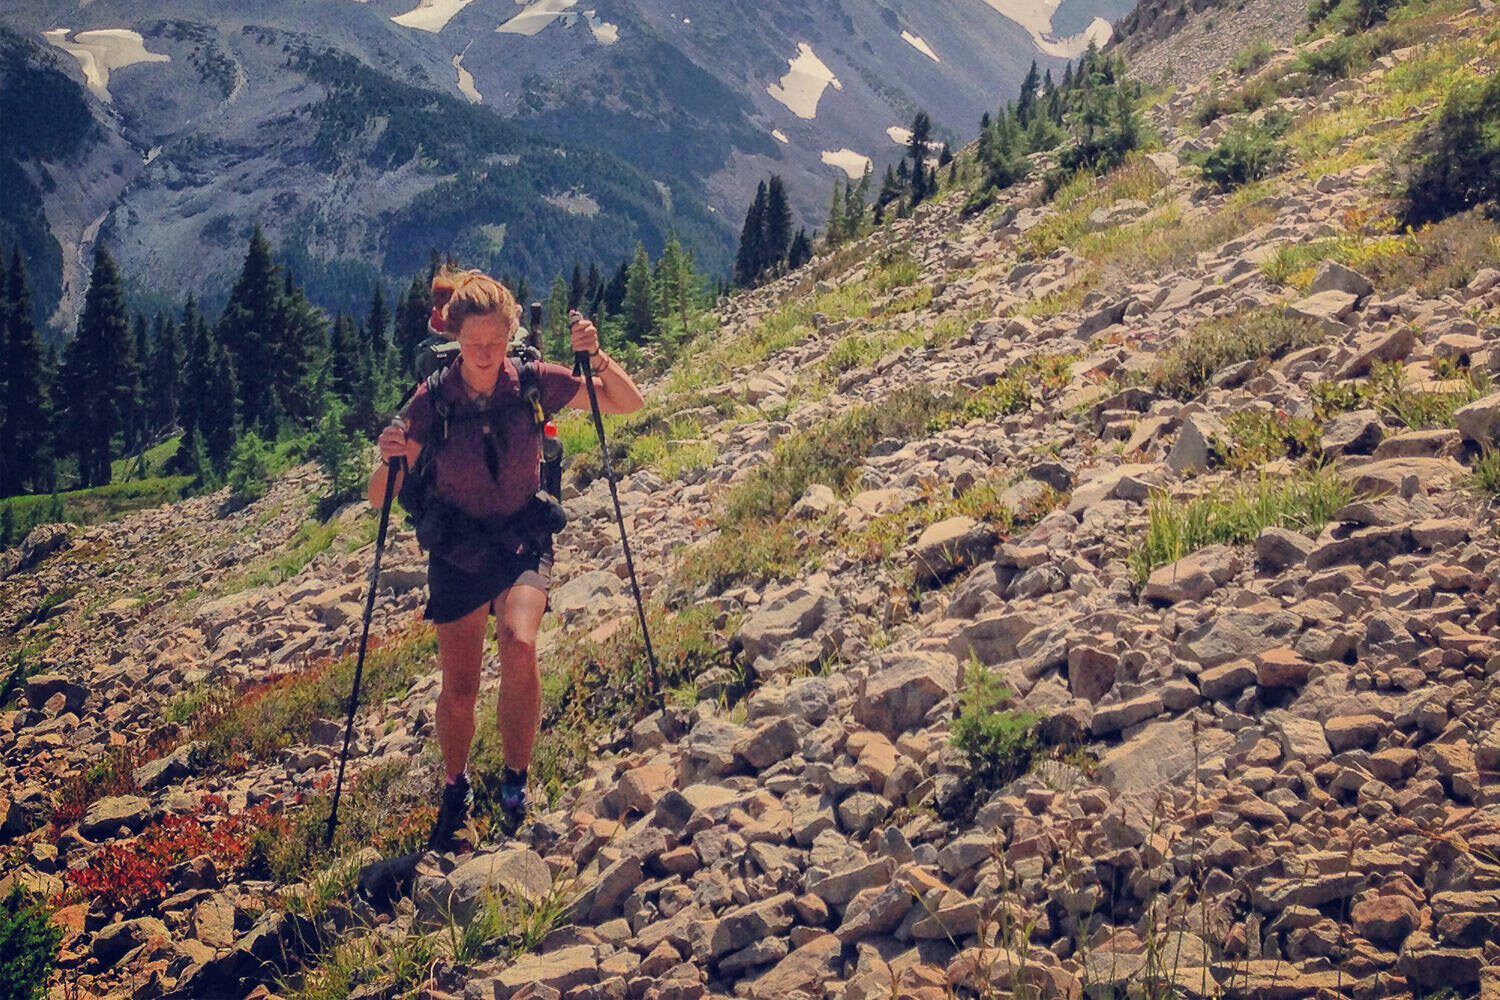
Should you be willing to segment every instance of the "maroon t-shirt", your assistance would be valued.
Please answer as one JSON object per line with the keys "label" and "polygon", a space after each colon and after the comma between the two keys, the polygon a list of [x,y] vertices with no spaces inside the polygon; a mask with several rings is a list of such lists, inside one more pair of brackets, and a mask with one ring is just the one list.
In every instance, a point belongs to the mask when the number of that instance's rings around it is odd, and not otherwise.
{"label": "maroon t-shirt", "polygon": [[[520,395],[519,374],[513,360],[507,356],[493,393],[484,409],[495,411],[476,418],[481,405],[470,399],[461,377],[461,358],[444,377],[440,388],[451,414],[447,441],[438,449],[432,466],[437,496],[472,517],[508,516],[522,510],[540,488],[540,443],[529,404]],[[541,405],[548,418],[559,410],[582,388],[582,380],[565,367],[545,362],[537,365],[537,384]],[[425,445],[434,433],[435,410],[424,384],[403,412],[408,437]],[[486,458],[486,437],[493,441],[494,475]]]}

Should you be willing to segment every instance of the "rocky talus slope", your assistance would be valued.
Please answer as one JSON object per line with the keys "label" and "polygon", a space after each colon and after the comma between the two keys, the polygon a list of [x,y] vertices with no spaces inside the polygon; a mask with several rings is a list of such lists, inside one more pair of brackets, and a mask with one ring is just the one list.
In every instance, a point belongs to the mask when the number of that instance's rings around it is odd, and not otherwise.
{"label": "rocky talus slope", "polygon": [[[684,473],[632,472],[621,491],[643,584],[718,615],[745,681],[699,676],[696,692],[640,719],[514,839],[455,856],[426,855],[394,903],[360,853],[304,882],[301,895],[240,874],[228,848],[204,847],[128,906],[114,893],[67,897],[58,996],[281,996],[299,989],[282,956],[343,933],[385,956],[423,935],[435,942],[413,975],[394,981],[388,964],[337,995],[612,1000],[1035,996],[1319,997],[1500,996],[1500,539],[1491,502],[1469,477],[1500,434],[1500,401],[1483,377],[1500,366],[1500,266],[1490,228],[1459,268],[1462,228],[1442,245],[1369,232],[1385,183],[1364,136],[1407,133],[1426,111],[1384,91],[1443,50],[1494,65],[1493,9],[1450,13],[1434,36],[1317,95],[1280,102],[1308,128],[1339,115],[1366,119],[1276,178],[1231,195],[1212,191],[1177,156],[1223,133],[1191,124],[1203,88],[1184,88],[1151,111],[1164,147],[1046,204],[1025,184],[991,212],[965,219],[955,194],[724,308],[714,345],[653,392],[663,423],[694,424],[704,460]],[[189,815],[232,834],[234,816],[284,822],[329,781],[342,731],[326,710],[274,749],[205,769],[180,739],[183,692],[262,683],[349,648],[371,550],[335,544],[281,581],[253,572],[293,547],[313,474],[304,471],[229,518],[207,497],[71,534],[67,547],[0,582],[5,628],[45,662],[0,721],[6,878],[54,894],[66,876]],[[802,561],[776,573],[686,575],[684,567],[758,542],[725,509],[820,429],[947,388],[974,405],[901,437],[835,440],[854,482],[807,483],[785,517]],[[544,661],[578,635],[633,627],[607,492],[598,482],[570,500]],[[1041,740],[1030,769],[996,789],[981,788],[951,739],[964,697],[985,673],[1003,682]],[[429,744],[437,674],[425,657],[409,681],[373,698],[356,725],[355,772],[403,766]],[[1189,551],[1142,548],[1174,515],[1283,486],[1262,509],[1318,492],[1334,506]],[[423,600],[418,552],[399,531],[383,578],[376,632],[396,643]],[[147,763],[71,818],[62,791],[118,748]],[[499,900],[526,914],[530,952],[458,943]],[[350,546],[371,537],[369,513],[347,511],[341,529]],[[1392,260],[1418,258],[1417,279],[1391,288]]]}

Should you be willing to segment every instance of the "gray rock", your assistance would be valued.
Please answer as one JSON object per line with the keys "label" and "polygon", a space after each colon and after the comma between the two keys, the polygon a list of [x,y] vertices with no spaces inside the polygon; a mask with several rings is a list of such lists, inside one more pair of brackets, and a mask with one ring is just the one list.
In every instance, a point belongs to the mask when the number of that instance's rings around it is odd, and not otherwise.
{"label": "gray rock", "polygon": [[44,524],[32,529],[18,547],[6,552],[0,552],[0,580],[32,567],[53,553],[66,547],[69,543],[68,526],[64,524]]}
{"label": "gray rock", "polygon": [[695,725],[682,742],[683,752],[679,767],[680,783],[684,786],[706,779],[730,773],[734,770],[739,742],[751,734],[747,728],[720,719],[703,718]]}
{"label": "gray rock", "polygon": [[869,832],[891,812],[892,804],[881,796],[867,792],[856,792],[840,802],[837,812],[841,828],[851,837],[861,838]]}
{"label": "gray rock", "polygon": [[109,925],[100,930],[94,937],[91,946],[93,957],[106,969],[113,966],[130,951],[147,943],[156,937],[166,942],[171,940],[167,927],[161,920],[153,917],[142,917]]}
{"label": "gray rock", "polygon": [[874,662],[868,675],[861,681],[855,707],[855,718],[861,725],[892,738],[921,725],[927,714],[934,706],[957,690],[959,678],[959,661],[948,653],[924,652],[887,653]]}
{"label": "gray rock", "polygon": [[1298,532],[1274,526],[1263,529],[1254,542],[1257,562],[1261,568],[1273,573],[1279,572],[1302,563],[1315,546],[1315,542]]}
{"label": "gray rock", "polygon": [[1165,461],[1168,467],[1178,474],[1207,470],[1211,465],[1215,451],[1214,443],[1216,439],[1226,439],[1229,433],[1222,421],[1206,413],[1195,413],[1184,419],[1176,440]]}
{"label": "gray rock", "polygon": [[766,600],[744,620],[735,638],[749,663],[772,660],[780,648],[792,642],[811,638],[837,612],[838,600],[827,587],[825,578],[816,578],[805,585],[795,586],[767,596]]}
{"label": "gray rock", "polygon": [[1190,719],[1153,721],[1125,743],[1108,751],[1100,763],[1094,779],[1119,797],[1135,803],[1145,814],[1150,815],[1152,806],[1161,791],[1191,772],[1195,766],[1210,766],[1221,759],[1233,740],[1229,733],[1213,728],[1200,729],[1195,735]]}
{"label": "gray rock", "polygon": [[800,736],[797,726],[791,717],[781,717],[741,738],[733,747],[733,752],[741,755],[754,770],[763,770],[793,754],[798,748]]}
{"label": "gray rock", "polygon": [[889,883],[895,868],[895,862],[889,857],[883,857],[838,873],[830,873],[814,868],[808,870],[806,890],[831,905],[840,906],[848,903],[861,890],[885,886]]}
{"label": "gray rock", "polygon": [[1204,668],[1216,666],[1284,645],[1301,629],[1301,617],[1281,610],[1238,609],[1213,616],[1208,620],[1185,631],[1179,641],[1179,649],[1184,658],[1200,663]]}
{"label": "gray rock", "polygon": [[910,565],[919,578],[929,582],[943,581],[958,570],[975,565],[993,554],[997,540],[995,532],[988,526],[968,517],[961,516],[945,519],[930,526],[922,533],[911,552]]}
{"label": "gray rock", "polygon": [[561,994],[599,982],[599,969],[596,949],[593,945],[580,944],[541,954],[524,954],[518,957],[488,983],[496,1000],[508,1000],[514,994],[528,986],[540,986]]}
{"label": "gray rock", "polygon": [[[1368,374],[1375,361],[1393,362],[1405,359],[1416,346],[1416,333],[1410,326],[1403,324],[1391,331],[1375,333],[1361,337],[1355,347],[1355,355],[1338,370],[1335,377],[1339,379],[1357,378]],[[1344,293],[1330,292],[1325,295],[1340,295]]]}
{"label": "gray rock", "polygon": [[1148,599],[1172,603],[1184,601],[1200,601],[1235,577],[1240,570],[1240,558],[1234,549],[1225,545],[1211,545],[1167,565],[1159,567],[1151,573],[1143,594]]}
{"label": "gray rock", "polygon": [[581,573],[550,592],[549,597],[552,610],[565,620],[571,620],[580,616],[590,609],[609,602],[624,593],[624,582],[612,572],[600,570]]}
{"label": "gray rock", "polygon": [[471,855],[443,879],[427,875],[419,877],[416,895],[421,913],[436,918],[450,915],[462,925],[472,919],[489,893],[504,901],[524,901],[535,906],[552,891],[551,872],[538,854],[528,849],[509,849],[496,852]]}
{"label": "gray rock", "polygon": [[1372,454],[1384,438],[1384,428],[1378,413],[1373,410],[1359,410],[1338,415],[1322,429],[1322,453],[1325,458],[1332,458],[1346,454]]}
{"label": "gray rock", "polygon": [[790,928],[793,922],[793,895],[787,891],[761,901],[742,906],[727,912],[718,920],[710,940],[710,954],[715,957],[743,949],[761,939],[778,935]]}
{"label": "gray rock", "polygon": [[1338,323],[1354,309],[1359,298],[1352,294],[1336,290],[1328,290],[1302,298],[1285,306],[1286,313],[1290,316],[1323,323]]}
{"label": "gray rock", "polygon": [[123,826],[134,832],[140,830],[145,824],[151,812],[151,802],[144,797],[127,795],[101,799],[90,806],[79,826],[79,832],[91,840],[113,835]]}
{"label": "gray rock", "polygon": [[1463,439],[1473,442],[1484,449],[1493,449],[1500,440],[1500,393],[1495,393],[1460,408],[1455,414],[1456,426]]}
{"label": "gray rock", "polygon": [[1325,260],[1316,273],[1309,290],[1313,294],[1329,291],[1336,291],[1362,298],[1372,294],[1374,290],[1373,284],[1361,274],[1333,260]]}

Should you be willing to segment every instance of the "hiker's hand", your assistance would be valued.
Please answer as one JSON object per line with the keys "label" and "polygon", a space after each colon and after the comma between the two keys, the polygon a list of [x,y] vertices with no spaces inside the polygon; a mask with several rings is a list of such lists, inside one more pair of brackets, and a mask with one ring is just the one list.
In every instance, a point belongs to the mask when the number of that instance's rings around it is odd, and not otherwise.
{"label": "hiker's hand", "polygon": [[571,348],[574,353],[583,352],[594,355],[599,349],[598,331],[594,324],[580,313],[575,310],[569,312]]}
{"label": "hiker's hand", "polygon": [[406,458],[409,462],[414,460],[415,456],[411,454],[413,443],[408,439],[404,427],[394,423],[385,427],[381,432],[378,439],[378,444],[382,461],[388,462],[396,458]]}

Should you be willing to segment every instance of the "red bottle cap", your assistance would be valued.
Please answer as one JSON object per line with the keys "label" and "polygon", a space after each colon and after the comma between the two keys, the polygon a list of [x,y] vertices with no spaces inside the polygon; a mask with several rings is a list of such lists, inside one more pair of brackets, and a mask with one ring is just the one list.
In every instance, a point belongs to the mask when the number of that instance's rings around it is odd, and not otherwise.
{"label": "red bottle cap", "polygon": [[558,432],[557,428],[553,422],[549,420],[544,425],[544,436],[548,438],[555,438],[558,436]]}

